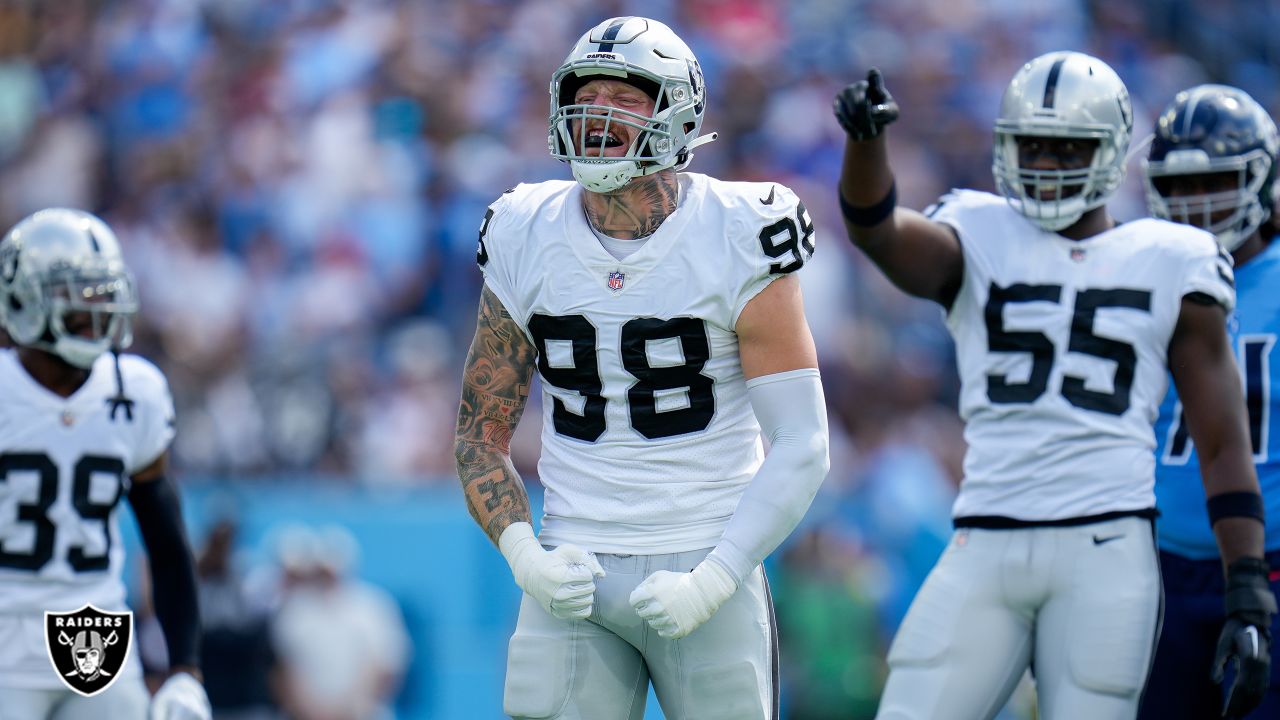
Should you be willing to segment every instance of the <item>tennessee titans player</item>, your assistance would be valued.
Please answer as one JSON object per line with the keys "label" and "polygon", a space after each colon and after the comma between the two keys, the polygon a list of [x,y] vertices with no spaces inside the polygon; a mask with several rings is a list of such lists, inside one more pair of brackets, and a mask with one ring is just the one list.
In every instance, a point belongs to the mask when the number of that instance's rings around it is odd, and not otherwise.
{"label": "tennessee titans player", "polygon": [[[1280,589],[1280,549],[1280,440],[1270,427],[1280,396],[1271,391],[1280,381],[1280,356],[1272,360],[1280,327],[1280,243],[1270,243],[1276,158],[1280,144],[1275,123],[1253,99],[1238,89],[1220,85],[1202,85],[1180,92],[1159,118],[1145,168],[1148,204],[1152,215],[1208,229],[1234,261],[1238,304],[1227,325],[1243,378],[1255,466],[1264,501],[1266,521],[1266,564],[1258,569],[1266,574],[1273,593]],[[1139,716],[1144,719],[1243,717],[1237,708],[1226,707],[1219,685],[1227,649],[1218,642],[1225,604],[1229,612],[1240,597],[1224,585],[1222,567],[1204,500],[1199,463],[1177,396],[1172,387],[1163,402],[1156,428],[1157,454],[1156,494],[1161,517],[1157,525],[1166,606],[1163,631]],[[1239,637],[1239,642],[1263,649],[1251,657],[1246,647],[1236,668],[1238,686],[1270,687],[1262,704],[1247,718],[1280,718],[1280,686],[1264,651],[1277,629],[1271,624],[1271,632]]]}

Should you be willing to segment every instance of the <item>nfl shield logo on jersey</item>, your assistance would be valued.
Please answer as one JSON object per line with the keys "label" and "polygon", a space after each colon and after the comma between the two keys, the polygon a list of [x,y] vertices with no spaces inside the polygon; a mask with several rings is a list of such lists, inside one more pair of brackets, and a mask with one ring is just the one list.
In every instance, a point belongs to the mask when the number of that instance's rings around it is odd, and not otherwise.
{"label": "nfl shield logo on jersey", "polygon": [[88,605],[72,612],[45,612],[45,633],[46,647],[53,667],[64,683],[73,691],[87,697],[95,695],[110,687],[123,667],[131,649],[133,622],[133,612],[107,612]]}
{"label": "nfl shield logo on jersey", "polygon": [[625,274],[620,271],[612,271],[608,273],[607,284],[609,289],[615,292],[620,291],[623,287],[625,278]]}

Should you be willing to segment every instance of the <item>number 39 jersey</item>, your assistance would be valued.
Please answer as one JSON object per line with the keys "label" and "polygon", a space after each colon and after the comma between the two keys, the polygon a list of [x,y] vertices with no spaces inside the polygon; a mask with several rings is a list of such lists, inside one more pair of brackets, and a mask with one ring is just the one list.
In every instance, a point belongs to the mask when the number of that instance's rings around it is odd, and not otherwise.
{"label": "number 39 jersey", "polygon": [[580,185],[559,180],[519,186],[493,203],[481,229],[478,260],[488,287],[527,334],[536,349],[543,392],[542,452],[537,470],[545,490],[542,542],[553,545],[571,542],[597,552],[672,553],[714,546],[763,457],[759,426],[748,401],[734,327],[743,307],[775,278],[801,268],[814,251],[813,225],[803,206],[789,189],[777,184],[723,182],[699,174],[681,173],[679,206],[635,253],[619,261],[605,250],[586,221]]}
{"label": "number 39 jersey", "polygon": [[97,360],[86,383],[68,399],[56,395],[37,383],[22,367],[14,349],[0,350],[0,442],[0,615],[32,613],[43,619],[44,610],[74,610],[89,602],[104,610],[124,610],[124,588],[121,578],[123,551],[118,532],[117,507],[129,488],[129,477],[157,459],[173,439],[173,408],[166,380],[157,368],[135,355],[120,356],[122,386],[133,405],[117,407],[113,419],[111,399],[118,395],[114,358],[107,354]]}
{"label": "number 39 jersey", "polygon": [[958,518],[996,516],[1025,521],[1052,521],[1154,507],[1154,419],[1167,386],[1167,351],[1185,296],[1197,294],[1230,310],[1235,303],[1231,264],[1211,235],[1195,228],[1152,219],[1136,220],[1078,242],[1037,228],[999,197],[985,193],[963,190],[944,197],[929,215],[956,230],[963,249],[965,270],[961,289],[948,313],[947,324],[955,340],[962,387],[960,403],[968,449],[964,464],[965,476],[952,513]]}

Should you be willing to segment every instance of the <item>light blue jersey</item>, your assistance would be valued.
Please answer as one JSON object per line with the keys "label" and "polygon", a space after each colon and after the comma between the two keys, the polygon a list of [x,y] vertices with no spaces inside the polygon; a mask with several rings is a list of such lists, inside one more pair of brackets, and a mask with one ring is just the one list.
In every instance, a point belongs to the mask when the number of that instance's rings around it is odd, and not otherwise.
{"label": "light blue jersey", "polygon": [[[1236,269],[1237,305],[1227,325],[1244,382],[1256,468],[1265,503],[1267,520],[1266,551],[1280,550],[1280,436],[1272,427],[1272,420],[1280,409],[1280,394],[1272,391],[1280,382],[1280,357],[1274,352],[1280,332],[1280,242],[1271,242],[1263,252]],[[1182,407],[1171,382],[1155,427],[1157,442],[1156,496],[1161,516],[1157,523],[1160,549],[1191,559],[1210,559],[1218,557],[1218,549],[1209,523],[1199,463],[1182,414]]]}

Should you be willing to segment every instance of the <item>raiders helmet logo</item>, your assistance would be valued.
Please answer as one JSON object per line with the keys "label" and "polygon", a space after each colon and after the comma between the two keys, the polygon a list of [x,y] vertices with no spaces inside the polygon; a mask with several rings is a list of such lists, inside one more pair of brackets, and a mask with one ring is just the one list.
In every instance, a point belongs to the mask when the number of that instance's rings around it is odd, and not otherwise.
{"label": "raiders helmet logo", "polygon": [[18,250],[16,245],[10,245],[0,252],[0,282],[9,285],[13,283],[17,275],[18,255]]}
{"label": "raiders helmet logo", "polygon": [[107,612],[88,605],[72,612],[45,612],[45,640],[51,663],[64,684],[76,693],[88,697],[102,692],[113,684],[124,665],[131,649],[133,622],[133,612]]}

